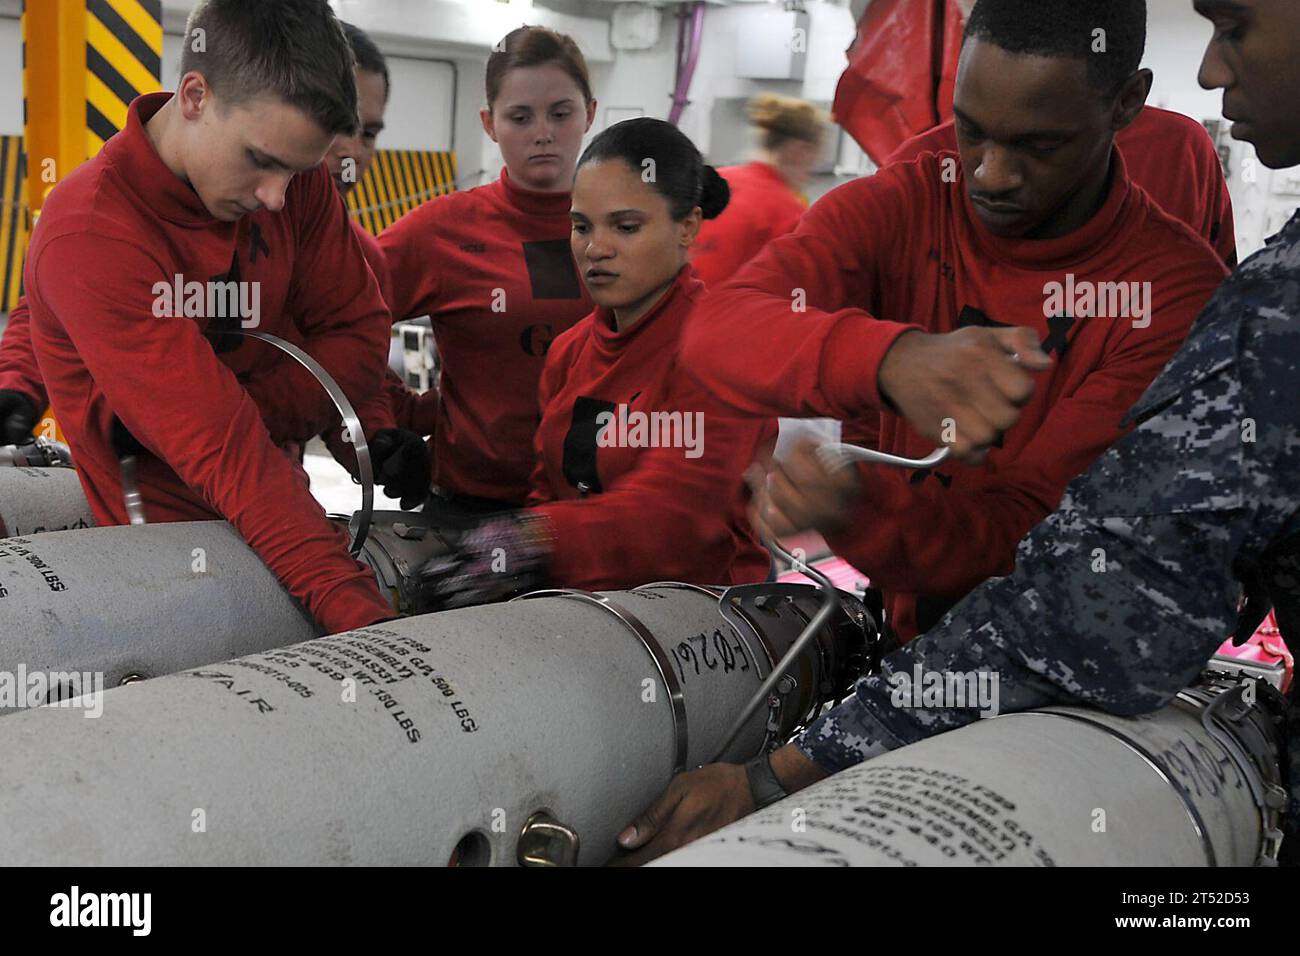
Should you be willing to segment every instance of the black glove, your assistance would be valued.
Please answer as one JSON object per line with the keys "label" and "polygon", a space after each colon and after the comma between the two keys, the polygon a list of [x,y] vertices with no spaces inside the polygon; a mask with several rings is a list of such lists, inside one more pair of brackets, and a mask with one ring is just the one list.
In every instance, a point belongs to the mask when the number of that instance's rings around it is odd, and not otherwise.
{"label": "black glove", "polygon": [[402,510],[411,510],[423,503],[428,494],[431,480],[432,456],[425,441],[416,433],[400,429],[384,429],[377,432],[368,443],[375,480],[389,498],[399,498]]}
{"label": "black glove", "polygon": [[39,411],[27,396],[17,391],[0,389],[0,444],[23,444],[30,440],[39,416]]}
{"label": "black glove", "polygon": [[120,419],[115,416],[112,420],[110,434],[110,443],[119,460],[129,457],[140,457],[149,453],[147,448],[130,432]]}

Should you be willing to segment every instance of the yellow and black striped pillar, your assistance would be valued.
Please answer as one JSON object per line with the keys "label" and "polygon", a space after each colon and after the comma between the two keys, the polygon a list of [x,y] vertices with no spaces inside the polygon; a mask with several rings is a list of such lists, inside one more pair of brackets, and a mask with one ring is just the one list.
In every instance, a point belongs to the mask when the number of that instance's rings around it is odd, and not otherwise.
{"label": "yellow and black striped pillar", "polygon": [[[22,266],[31,229],[48,193],[67,174],[98,152],[106,140],[125,125],[128,105],[136,96],[161,89],[162,24],[160,0],[24,0],[22,15],[24,118],[24,137],[0,137],[0,311],[10,311],[21,293]],[[48,435],[54,426],[48,410],[37,432]]]}
{"label": "yellow and black striped pillar", "polygon": [[25,156],[22,137],[17,135],[0,136],[0,312],[10,311],[20,295],[24,255],[30,230],[30,221],[25,202]]}
{"label": "yellow and black striped pillar", "polygon": [[25,0],[23,10],[25,135],[28,159],[27,186],[31,216],[38,216],[45,197],[55,184],[83,161],[95,155],[109,137],[126,125],[127,106],[136,96],[161,89],[162,26],[160,0]]}

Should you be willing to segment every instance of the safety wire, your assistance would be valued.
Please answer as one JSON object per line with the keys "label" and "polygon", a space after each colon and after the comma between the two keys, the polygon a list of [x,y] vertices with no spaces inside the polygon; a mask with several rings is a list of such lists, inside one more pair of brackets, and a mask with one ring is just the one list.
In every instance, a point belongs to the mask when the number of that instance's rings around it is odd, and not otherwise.
{"label": "safety wire", "polygon": [[[784,656],[773,668],[763,683],[733,723],[724,741],[710,762],[718,762],[731,745],[758,708],[767,702],[781,680],[789,671],[828,620],[841,607],[838,589],[824,574],[793,555],[772,539],[764,536],[763,542],[766,547],[816,584],[822,592],[822,602],[818,610]],[[923,459],[911,459],[853,445],[833,443],[818,447],[818,455],[830,470],[838,470],[857,461],[910,469],[928,469],[939,465],[949,457],[950,449],[946,447],[938,449]]]}

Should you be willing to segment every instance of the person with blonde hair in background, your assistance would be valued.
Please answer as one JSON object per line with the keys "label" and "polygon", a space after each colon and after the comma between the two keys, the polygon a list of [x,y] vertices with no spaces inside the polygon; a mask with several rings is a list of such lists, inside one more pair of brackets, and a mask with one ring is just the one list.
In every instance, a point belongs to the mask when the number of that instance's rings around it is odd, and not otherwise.
{"label": "person with blonde hair in background", "polygon": [[808,102],[767,92],[754,97],[748,105],[749,119],[760,135],[758,156],[750,163],[718,169],[730,188],[732,201],[720,217],[704,223],[690,260],[697,274],[709,288],[727,280],[770,240],[794,230],[808,204],[799,191],[808,181],[825,145],[828,116]]}

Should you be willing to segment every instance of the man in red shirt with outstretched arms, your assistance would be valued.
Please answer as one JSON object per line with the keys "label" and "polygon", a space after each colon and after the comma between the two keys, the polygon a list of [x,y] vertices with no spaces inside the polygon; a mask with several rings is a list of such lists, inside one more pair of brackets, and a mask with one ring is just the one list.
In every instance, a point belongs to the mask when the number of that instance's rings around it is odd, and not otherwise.
{"label": "man in red shirt with outstretched arms", "polygon": [[[1066,484],[1122,434],[1122,417],[1181,344],[1198,312],[1227,272],[1205,240],[1157,208],[1145,191],[1133,187],[1114,138],[1141,110],[1151,77],[1140,69],[1147,15],[1142,0],[1103,0],[1085,5],[1059,0],[979,0],[969,20],[955,98],[961,153],[928,154],[835,189],[812,208],[792,235],[775,240],[752,264],[706,299],[684,337],[684,365],[729,404],[751,414],[879,420],[882,449],[916,459],[971,426],[960,405],[939,401],[917,410],[915,395],[963,386],[944,356],[977,329],[1021,327],[1054,359],[1014,425],[997,437],[979,420],[977,445],[992,446],[984,463],[947,463],[928,473],[861,465],[844,481],[808,478],[819,466],[807,449],[771,473],[758,519],[779,534],[811,526],[886,593],[890,623],[903,641],[923,631],[980,581],[1011,571],[1017,542],[1057,506]],[[1092,53],[1094,30],[1105,30],[1107,53]],[[988,351],[989,367],[1010,365],[1009,356]],[[814,501],[799,486],[818,486],[824,494]]]}
{"label": "man in red shirt with outstretched arms", "polygon": [[[204,0],[189,18],[178,91],[140,97],[130,107],[126,127],[52,191],[33,234],[25,269],[33,344],[46,387],[78,464],[78,471],[98,524],[125,524],[127,517],[114,437],[124,430],[146,451],[137,473],[147,521],[178,521],[225,517],[326,632],[337,632],[393,617],[370,572],[346,555],[346,537],[328,521],[295,466],[274,444],[316,434],[334,417],[328,399],[308,373],[259,374],[280,356],[268,345],[228,333],[242,326],[297,339],[358,403],[378,388],[387,350],[390,319],[322,160],[335,134],[352,132],[357,122],[356,89],[348,43],[325,0]],[[263,415],[293,434],[274,435],[263,422]]]}

